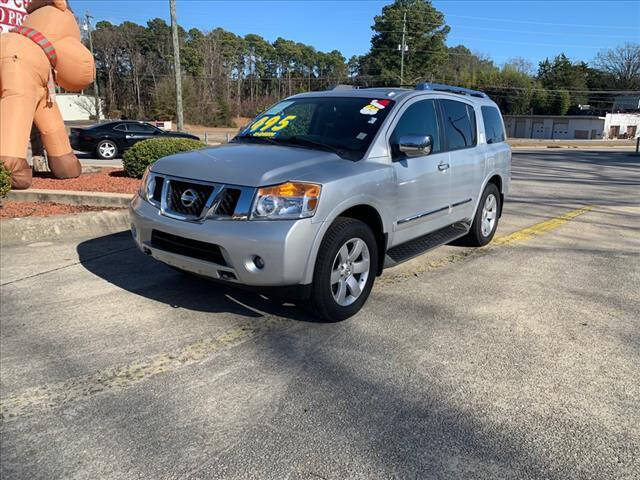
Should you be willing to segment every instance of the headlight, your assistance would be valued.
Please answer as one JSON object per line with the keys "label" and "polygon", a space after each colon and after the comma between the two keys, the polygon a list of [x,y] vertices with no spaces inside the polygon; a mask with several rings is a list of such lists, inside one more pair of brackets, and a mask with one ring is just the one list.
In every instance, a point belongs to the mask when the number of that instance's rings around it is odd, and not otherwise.
{"label": "headlight", "polygon": [[253,204],[251,218],[256,220],[287,219],[296,219],[312,217],[316,211],[321,191],[321,186],[317,184],[297,182],[289,182],[278,185],[269,187],[259,188]]}
{"label": "headlight", "polygon": [[139,191],[139,194],[141,198],[148,202],[153,202],[153,196],[155,188],[155,175],[150,173],[150,165],[145,170],[142,179]]}

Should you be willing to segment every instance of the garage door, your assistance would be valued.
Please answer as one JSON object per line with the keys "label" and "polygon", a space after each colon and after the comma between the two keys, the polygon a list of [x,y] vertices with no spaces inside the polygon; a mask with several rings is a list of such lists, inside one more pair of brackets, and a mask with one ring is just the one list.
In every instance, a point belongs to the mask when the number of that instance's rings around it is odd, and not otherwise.
{"label": "garage door", "polygon": [[568,139],[568,124],[566,123],[554,123],[553,127],[552,138],[555,139]]}
{"label": "garage door", "polygon": [[544,131],[543,122],[534,122],[532,126],[532,138],[537,139],[543,139],[544,137]]}

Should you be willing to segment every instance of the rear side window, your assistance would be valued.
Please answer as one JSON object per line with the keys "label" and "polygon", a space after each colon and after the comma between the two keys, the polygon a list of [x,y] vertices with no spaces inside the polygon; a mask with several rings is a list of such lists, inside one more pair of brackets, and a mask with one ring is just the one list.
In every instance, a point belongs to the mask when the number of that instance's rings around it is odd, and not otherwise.
{"label": "rear side window", "polygon": [[123,131],[127,132],[127,125],[125,124],[119,124],[114,127],[114,130]]}
{"label": "rear side window", "polygon": [[138,133],[153,133],[155,130],[155,128],[148,125],[140,124],[128,124],[128,128],[127,126],[129,132]]}
{"label": "rear side window", "polygon": [[464,103],[452,100],[440,100],[442,108],[445,136],[446,135],[448,150],[454,150],[466,148],[475,146],[477,142],[475,113],[472,107]]}
{"label": "rear side window", "polygon": [[500,112],[494,107],[483,106],[481,108],[487,144],[499,143],[505,141],[505,136]]}
{"label": "rear side window", "polygon": [[399,141],[402,136],[419,136],[430,135],[432,138],[432,152],[435,153],[442,151],[435,102],[432,100],[425,100],[416,102],[407,108],[398,122],[391,136],[390,142],[394,159],[402,156],[398,149],[398,145]]}

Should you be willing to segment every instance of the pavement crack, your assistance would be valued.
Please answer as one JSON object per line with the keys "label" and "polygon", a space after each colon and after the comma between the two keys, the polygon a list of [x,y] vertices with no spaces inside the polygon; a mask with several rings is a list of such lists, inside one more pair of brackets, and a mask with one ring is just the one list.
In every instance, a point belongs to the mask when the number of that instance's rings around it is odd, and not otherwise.
{"label": "pavement crack", "polygon": [[27,276],[0,284],[0,287],[9,285],[17,283],[22,281],[31,279],[39,277],[47,274],[52,273],[66,269],[70,267],[76,266],[80,264],[84,264],[116,254],[137,248],[135,247],[126,247],[128,248],[121,249],[98,255],[85,259],[74,262],[66,265]]}

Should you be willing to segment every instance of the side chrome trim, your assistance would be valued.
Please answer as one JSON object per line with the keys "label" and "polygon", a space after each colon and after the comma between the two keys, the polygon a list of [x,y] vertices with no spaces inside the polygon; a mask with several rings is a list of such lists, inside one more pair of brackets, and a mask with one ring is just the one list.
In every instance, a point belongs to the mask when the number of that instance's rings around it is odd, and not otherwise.
{"label": "side chrome trim", "polygon": [[451,207],[454,208],[465,204],[468,203],[472,202],[472,199],[470,198],[463,201],[452,204]]}
{"label": "side chrome trim", "polygon": [[399,220],[397,222],[398,225],[402,224],[422,218],[431,215],[444,211],[449,209],[449,206],[445,206],[435,210],[418,214],[416,215]]}

